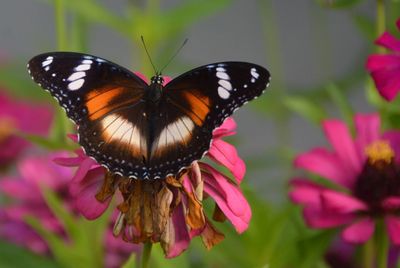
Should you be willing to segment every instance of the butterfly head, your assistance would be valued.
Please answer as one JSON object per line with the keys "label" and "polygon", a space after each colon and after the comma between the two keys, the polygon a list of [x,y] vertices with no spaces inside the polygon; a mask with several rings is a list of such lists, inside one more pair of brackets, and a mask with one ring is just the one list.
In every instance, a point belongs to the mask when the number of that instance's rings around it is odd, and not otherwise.
{"label": "butterfly head", "polygon": [[160,74],[158,74],[154,76],[151,79],[151,84],[154,84],[163,85],[164,81],[164,80]]}

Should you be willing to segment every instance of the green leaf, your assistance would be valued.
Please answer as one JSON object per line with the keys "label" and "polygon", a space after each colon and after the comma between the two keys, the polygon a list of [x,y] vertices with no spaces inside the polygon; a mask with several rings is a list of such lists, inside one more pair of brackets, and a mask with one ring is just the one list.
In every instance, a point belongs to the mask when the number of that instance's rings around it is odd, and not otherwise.
{"label": "green leaf", "polygon": [[17,246],[13,244],[2,241],[0,241],[0,267],[6,268],[10,267],[11,268],[24,268],[28,267],[37,268],[51,268],[60,267],[54,261],[49,258],[41,257],[43,256],[36,255],[29,251],[21,247]]}
{"label": "green leaf", "polygon": [[352,7],[357,4],[363,1],[364,0],[315,0],[318,4],[324,7],[331,8],[335,8],[339,9],[344,8],[348,8]]}
{"label": "green leaf", "polygon": [[50,139],[46,137],[38,136],[40,135],[26,134],[21,133],[18,135],[36,145],[45,149],[52,150],[71,150],[69,151],[76,149],[76,146],[67,144],[64,142],[57,141]]}
{"label": "green leaf", "polygon": [[374,20],[373,21],[370,17],[360,14],[356,14],[352,16],[352,17],[354,24],[357,26],[361,33],[363,33],[365,37],[366,36],[369,41],[374,41],[376,37],[376,26]]}
{"label": "green leaf", "polygon": [[294,113],[299,114],[308,120],[313,123],[318,124],[324,119],[328,116],[322,106],[318,105],[307,98],[298,96],[286,96],[283,100],[283,104]]}

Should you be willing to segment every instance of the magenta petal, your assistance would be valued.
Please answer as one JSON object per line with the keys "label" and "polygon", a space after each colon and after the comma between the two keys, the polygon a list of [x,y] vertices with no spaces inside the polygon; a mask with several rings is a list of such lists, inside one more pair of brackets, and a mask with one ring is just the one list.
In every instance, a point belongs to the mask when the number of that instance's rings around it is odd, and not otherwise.
{"label": "magenta petal", "polygon": [[190,242],[190,237],[188,229],[186,224],[185,217],[183,210],[182,203],[180,203],[178,207],[176,207],[170,220],[170,227],[173,228],[174,237],[174,241],[170,246],[166,255],[167,258],[173,258],[179,255],[189,246]]}
{"label": "magenta petal", "polygon": [[335,154],[331,153],[326,150],[322,148],[316,148],[308,152],[301,154],[295,159],[294,164],[297,168],[302,168],[317,174],[323,177],[331,180],[346,187],[351,187],[355,178],[355,174],[349,174],[344,168],[342,163]]}
{"label": "magenta petal", "polygon": [[360,155],[360,159],[364,156],[364,151],[366,147],[372,143],[380,138],[380,124],[381,126],[380,115],[376,114],[365,115],[357,114],[354,119],[356,130],[357,135],[356,142],[358,147],[358,151],[362,153],[363,155]]}
{"label": "magenta petal", "polygon": [[328,228],[340,226],[346,224],[350,222],[354,219],[354,214],[345,214],[324,210],[310,206],[304,208],[303,214],[306,221],[309,226],[315,228]]}
{"label": "magenta petal", "polygon": [[235,178],[239,184],[242,180],[246,171],[246,167],[244,161],[238,156],[236,148],[232,145],[222,140],[217,139],[213,141],[208,153],[209,156],[218,163],[228,168]]}
{"label": "magenta petal", "polygon": [[344,240],[351,243],[363,243],[369,240],[372,235],[374,231],[375,226],[374,221],[370,218],[364,218],[352,224],[347,227],[342,231],[342,235],[341,235]]}
{"label": "magenta petal", "polygon": [[94,168],[96,169],[89,170],[84,177],[80,180],[73,181],[71,185],[71,194],[76,197],[75,204],[77,209],[81,212],[83,216],[90,220],[95,219],[101,215],[107,208],[111,200],[111,198],[102,203],[97,200],[95,196],[98,192],[104,180],[104,168]]}
{"label": "magenta petal", "polygon": [[400,55],[392,54],[372,54],[374,55],[370,55],[367,59],[366,67],[369,72],[372,72],[383,69],[388,70],[395,68],[399,68],[400,66]]}
{"label": "magenta petal", "polygon": [[385,220],[386,222],[387,230],[389,234],[389,236],[394,245],[400,245],[400,218],[396,216],[386,216]]}
{"label": "magenta petal", "polygon": [[400,131],[386,131],[382,136],[382,138],[389,141],[392,149],[396,152],[395,153],[396,162],[400,162]]}
{"label": "magenta petal", "polygon": [[139,72],[134,72],[134,74],[138,76],[144,81],[148,84],[149,84],[149,81],[147,77],[143,74]]}
{"label": "magenta petal", "polygon": [[385,199],[382,203],[382,207],[386,210],[390,210],[399,209],[400,207],[400,197],[396,197],[392,196],[394,197],[389,197]]}
{"label": "magenta petal", "polygon": [[53,159],[54,162],[59,165],[67,167],[75,167],[80,165],[84,159],[82,159],[82,157],[77,156],[79,157],[57,157]]}
{"label": "magenta petal", "polygon": [[251,218],[251,209],[247,201],[243,195],[237,187],[230,183],[228,178],[224,177],[221,173],[214,169],[210,166],[202,164],[210,173],[206,172],[203,173],[204,181],[204,191],[212,198],[213,198],[227,218],[231,221],[237,231],[237,232],[241,233],[247,229]]}
{"label": "magenta petal", "polygon": [[384,32],[375,42],[375,43],[382,46],[394,51],[400,51],[400,41],[394,37],[394,36],[387,32]]}
{"label": "magenta petal", "polygon": [[79,182],[83,180],[90,169],[97,165],[97,164],[94,160],[90,158],[87,158],[83,160],[75,174],[75,175],[72,180],[72,183],[78,184]]}
{"label": "magenta petal", "polygon": [[325,209],[329,211],[333,211],[339,213],[344,213],[342,214],[358,211],[364,211],[368,210],[368,206],[361,201],[349,195],[334,191],[330,190],[324,190],[321,194],[322,203],[323,205],[322,209]]}
{"label": "magenta petal", "polygon": [[213,139],[216,139],[221,138],[226,136],[230,136],[236,134],[236,130],[237,126],[236,123],[232,117],[228,117],[220,127],[216,128],[213,132]]}
{"label": "magenta petal", "polygon": [[294,179],[290,181],[290,186],[292,186],[292,189],[289,194],[290,197],[293,202],[296,203],[302,204],[308,206],[308,205],[320,207],[321,200],[321,196],[320,195],[321,191],[325,189],[325,188],[321,186],[309,181],[309,180],[298,178]]}
{"label": "magenta petal", "polygon": [[336,120],[326,120],[323,124],[324,131],[327,138],[331,144],[342,163],[343,167],[341,168],[346,172],[350,175],[352,179],[360,172],[362,168],[362,161],[359,157],[360,154],[357,151],[351,135],[348,128],[342,121]]}

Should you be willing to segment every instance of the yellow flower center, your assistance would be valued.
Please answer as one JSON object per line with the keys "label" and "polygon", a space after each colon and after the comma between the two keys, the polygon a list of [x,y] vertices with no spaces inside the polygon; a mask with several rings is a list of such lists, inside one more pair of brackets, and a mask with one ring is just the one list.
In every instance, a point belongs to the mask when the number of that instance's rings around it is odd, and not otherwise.
{"label": "yellow flower center", "polygon": [[2,117],[1,119],[0,117],[0,142],[2,142],[4,141],[16,131],[16,126],[14,120],[10,118],[6,117]]}
{"label": "yellow flower center", "polygon": [[391,162],[395,155],[395,153],[391,146],[389,142],[384,140],[378,140],[368,145],[365,149],[365,154],[367,155],[369,162],[373,165],[377,163],[381,163],[383,162],[387,164],[391,163]]}

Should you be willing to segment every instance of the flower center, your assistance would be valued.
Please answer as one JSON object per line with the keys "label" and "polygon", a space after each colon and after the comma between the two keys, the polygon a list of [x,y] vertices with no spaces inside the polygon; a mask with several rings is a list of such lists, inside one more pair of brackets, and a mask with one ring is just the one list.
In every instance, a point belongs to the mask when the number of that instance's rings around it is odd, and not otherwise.
{"label": "flower center", "polygon": [[378,140],[369,145],[365,148],[365,154],[367,155],[368,159],[368,160],[372,165],[376,165],[382,162],[388,164],[391,162],[395,155],[395,154],[388,141],[382,140]]}
{"label": "flower center", "polygon": [[14,120],[8,117],[3,117],[1,118],[0,119],[0,143],[4,141],[8,138],[13,134],[14,134],[16,130],[16,126]]}
{"label": "flower center", "polygon": [[400,196],[400,165],[394,161],[395,157],[395,153],[388,141],[383,140],[379,140],[374,142],[365,148],[365,153],[368,159],[367,159],[361,172],[356,181],[354,191],[354,195],[368,204],[371,213],[380,215],[379,214],[383,213],[382,203],[387,197],[394,196]]}

